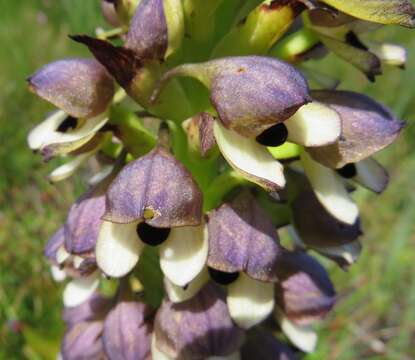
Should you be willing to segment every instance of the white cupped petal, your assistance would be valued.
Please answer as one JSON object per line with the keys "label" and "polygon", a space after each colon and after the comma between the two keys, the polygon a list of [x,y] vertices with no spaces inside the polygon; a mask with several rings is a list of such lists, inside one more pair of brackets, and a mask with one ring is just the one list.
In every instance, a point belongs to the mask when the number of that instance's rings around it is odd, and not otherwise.
{"label": "white cupped petal", "polygon": [[284,122],[288,130],[288,141],[309,147],[325,146],[333,143],[337,141],[341,134],[341,119],[338,113],[328,106],[318,102],[313,102],[303,106],[290,118]]}
{"label": "white cupped petal", "polygon": [[81,277],[74,279],[67,284],[64,290],[63,295],[63,302],[66,307],[74,307],[79,305],[88,299],[94,292],[98,288],[99,284],[99,272],[95,270],[95,272],[85,277]]}
{"label": "white cupped petal", "polygon": [[383,62],[388,65],[395,66],[405,66],[407,61],[408,55],[406,48],[402,46],[396,44],[388,43],[384,43],[368,42],[369,50],[373,53]]}
{"label": "white cupped petal", "polygon": [[102,271],[109,276],[114,277],[122,277],[131,271],[137,263],[138,261],[144,245],[138,237],[136,231],[137,223],[122,224],[118,224],[107,221],[102,221],[100,230],[95,249],[97,264]]}
{"label": "white cupped petal", "polygon": [[324,255],[335,260],[338,259],[342,259],[346,265],[350,265],[354,264],[357,260],[360,255],[362,248],[361,242],[357,240],[350,243],[338,246],[332,247],[315,247],[315,250]]}
{"label": "white cupped petal", "polygon": [[228,286],[227,302],[230,315],[237,325],[242,328],[247,329],[261,322],[265,319],[272,313],[274,306],[274,283],[261,282],[253,279],[241,272],[237,280]]}
{"label": "white cupped petal", "polygon": [[317,334],[311,326],[299,326],[295,324],[282,315],[279,318],[281,328],[284,333],[291,342],[298,348],[303,352],[310,353],[314,351],[316,347],[318,338]]}
{"label": "white cupped petal", "polygon": [[50,173],[48,177],[49,181],[54,182],[58,182],[66,179],[73,175],[77,170],[83,164],[96,152],[94,151],[92,152],[85,153],[77,156],[70,161],[56,168]]}
{"label": "white cupped petal", "polygon": [[52,265],[50,269],[52,276],[53,280],[57,282],[61,282],[65,280],[66,279],[66,275],[65,271],[60,269],[58,266]]}
{"label": "white cupped petal", "polygon": [[154,331],[152,336],[151,343],[151,350],[152,360],[173,360],[175,359],[167,355],[163,352],[157,348],[156,343],[156,337]]}
{"label": "white cupped petal", "polygon": [[226,129],[219,121],[214,121],[214,134],[216,141],[223,156],[234,169],[242,174],[246,178],[270,191],[275,191],[285,186],[285,180],[283,172],[283,167],[279,162],[274,159],[265,146],[260,145],[253,139],[244,137],[231,130]]}
{"label": "white cupped petal", "polygon": [[240,360],[241,358],[240,352],[236,352],[227,356],[217,356],[209,357],[205,360]]}
{"label": "white cupped petal", "polygon": [[61,110],[59,110],[52,113],[42,122],[30,131],[27,140],[30,150],[37,150],[46,144],[52,143],[57,136],[63,134],[56,131],[59,126],[69,115]]}
{"label": "white cupped petal", "polygon": [[381,193],[387,188],[389,181],[389,176],[387,172],[379,162],[372,158],[368,158],[359,162],[355,163],[357,174],[353,179],[355,181],[359,184],[377,193]]}
{"label": "white cupped petal", "polygon": [[46,146],[54,144],[59,144],[76,142],[85,143],[92,138],[99,129],[103,127],[108,120],[108,114],[104,113],[92,118],[82,120],[81,124],[74,129],[63,132],[57,131],[60,124],[67,118],[68,114],[60,110],[55,112],[47,118],[30,132],[28,136],[28,145],[33,150],[39,150]]}
{"label": "white cupped petal", "polygon": [[72,255],[69,253],[67,251],[64,246],[65,245],[61,245],[58,249],[56,253],[56,261],[58,264],[62,264],[69,259]]}
{"label": "white cupped petal", "polygon": [[161,269],[166,277],[174,284],[182,287],[190,283],[201,271],[204,267],[206,263],[208,252],[208,239],[206,226],[203,224],[199,226],[191,226],[172,228],[168,238],[159,248],[160,262]]}
{"label": "white cupped petal", "polygon": [[114,165],[106,165],[108,166],[104,166],[99,172],[95,174],[88,180],[88,184],[89,186],[93,186],[99,183],[103,180],[108,176],[110,175],[114,168]]}
{"label": "white cupped petal", "polygon": [[191,298],[196,295],[201,288],[208,282],[209,278],[207,268],[204,268],[188,285],[184,287],[178,286],[173,283],[166,277],[164,280],[165,289],[168,297],[170,301],[174,303],[178,303],[183,302]]}
{"label": "white cupped petal", "polygon": [[317,197],[320,202],[330,214],[339,220],[347,224],[354,224],[358,217],[359,213],[357,205],[355,204],[345,188],[343,180],[331,169],[324,166],[315,161],[304,151],[301,156],[303,167]]}

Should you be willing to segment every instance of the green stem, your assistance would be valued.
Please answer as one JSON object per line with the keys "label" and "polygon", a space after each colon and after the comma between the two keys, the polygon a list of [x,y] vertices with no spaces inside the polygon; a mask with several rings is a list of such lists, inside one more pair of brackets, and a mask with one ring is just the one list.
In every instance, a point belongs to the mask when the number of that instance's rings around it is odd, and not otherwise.
{"label": "green stem", "polygon": [[305,53],[311,49],[320,42],[318,38],[310,29],[304,28],[288,36],[275,45],[267,55],[279,58],[292,63],[298,62],[298,59]]}
{"label": "green stem", "polygon": [[216,177],[210,185],[206,190],[204,195],[204,212],[209,211],[217,207],[221,202],[224,196],[232,190],[237,187],[246,183],[245,178],[235,171],[229,170]]}
{"label": "green stem", "polygon": [[111,107],[110,124],[115,125],[117,130],[117,135],[122,141],[127,150],[136,158],[140,157],[150,151],[156,144],[156,139],[142,124],[138,116],[133,113],[128,111],[119,105]]}

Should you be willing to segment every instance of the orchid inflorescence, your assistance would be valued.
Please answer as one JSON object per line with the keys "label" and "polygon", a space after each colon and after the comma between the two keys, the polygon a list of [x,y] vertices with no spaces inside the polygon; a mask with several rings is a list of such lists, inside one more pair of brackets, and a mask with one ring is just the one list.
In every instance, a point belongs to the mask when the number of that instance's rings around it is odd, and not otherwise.
{"label": "orchid inflorescence", "polygon": [[[365,34],[386,23],[415,27],[415,11],[409,0],[271,0],[102,0],[104,18],[113,28],[106,31],[98,28],[96,36],[76,35],[70,38],[87,46],[94,57],[64,59],[46,65],[28,79],[29,89],[58,108],[28,134],[29,148],[40,152],[45,160],[64,155],[70,160],[50,173],[50,182],[65,180],[93,156],[101,169],[89,181],[89,189],[71,207],[65,224],[53,235],[44,249],[56,281],[71,278],[64,289],[64,320],[67,326],[61,349],[63,359],[295,359],[315,349],[317,338],[314,325],[325,317],[335,304],[336,293],[324,267],[309,254],[310,250],[346,269],[356,261],[361,251],[359,211],[350,194],[360,185],[380,194],[388,184],[388,172],[371,156],[395,141],[404,125],[387,108],[365,95],[337,89],[338,81],[323,73],[309,68],[306,61],[320,58],[331,52],[350,63],[373,81],[385,65],[405,67],[406,51],[401,46],[364,40]],[[293,242],[281,245],[278,233],[287,235]]]}

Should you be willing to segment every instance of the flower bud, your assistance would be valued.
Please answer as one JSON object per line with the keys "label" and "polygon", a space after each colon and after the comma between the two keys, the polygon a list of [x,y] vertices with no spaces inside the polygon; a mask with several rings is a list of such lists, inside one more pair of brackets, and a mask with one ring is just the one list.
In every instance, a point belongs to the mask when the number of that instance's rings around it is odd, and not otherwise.
{"label": "flower bud", "polygon": [[185,360],[190,359],[202,359],[211,356],[225,356],[234,353],[239,347],[243,340],[243,331],[234,325],[229,315],[223,292],[220,288],[212,284],[208,284],[194,297],[187,301],[177,304],[165,300],[158,311],[155,322],[155,328],[156,346],[158,350],[175,359]]}
{"label": "flower bud", "polygon": [[119,301],[109,313],[105,319],[102,339],[106,355],[111,359],[128,360],[146,360],[150,354],[152,326],[148,321],[150,310],[145,304],[133,301]]}
{"label": "flower bud", "polygon": [[165,73],[161,79],[158,86],[152,96],[154,102],[165,85],[173,76],[188,76],[193,77],[202,82],[210,91],[210,100],[217,112],[221,121],[226,127],[235,131],[246,137],[255,137],[270,127],[289,118],[303,105],[309,102],[308,87],[306,81],[300,73],[291,66],[281,61],[270,58],[254,56],[232,57],[219,59],[197,64],[189,64],[181,65]]}
{"label": "flower bud", "polygon": [[254,279],[268,282],[277,280],[276,272],[282,251],[276,230],[271,221],[250,194],[243,193],[230,203],[226,203],[211,213],[209,217],[208,229],[209,237],[209,253],[207,263],[209,267],[226,273],[244,272]]}
{"label": "flower bud", "polygon": [[308,325],[317,320],[323,319],[335,304],[336,298],[336,293],[326,271],[315,259],[303,252],[298,251],[294,252],[286,252],[282,257],[282,264],[277,268],[280,281],[276,285],[276,301],[279,307],[288,319],[299,325]]}
{"label": "flower bud", "polygon": [[163,61],[180,47],[184,32],[184,25],[182,5],[179,0],[147,0],[140,1],[126,37],[126,44],[122,47],[114,46],[109,42],[84,35],[71,36],[72,39],[87,46],[100,63],[104,65],[122,87],[135,99],[141,103],[147,104],[147,94],[159,75],[159,63]]}
{"label": "flower bud", "polygon": [[396,24],[413,28],[415,25],[415,10],[410,0],[392,0],[388,1],[380,0],[350,0],[346,1],[340,0],[323,0],[323,2],[345,13],[364,20],[386,24]]}
{"label": "flower bud", "polygon": [[95,60],[75,58],[57,61],[46,65],[28,79],[29,87],[32,91],[45,100],[50,102],[72,116],[86,118],[93,117],[105,111],[111,101],[114,94],[114,85],[113,80],[102,65]]}
{"label": "flower bud", "polygon": [[395,141],[400,132],[403,127],[404,123],[400,122],[387,108],[364,95],[346,91],[331,91],[319,90],[312,93],[313,98],[330,106],[339,114],[342,120],[342,136],[336,144],[314,148],[307,149],[313,158],[326,166],[334,168],[340,168],[350,163],[355,163],[367,158]]}

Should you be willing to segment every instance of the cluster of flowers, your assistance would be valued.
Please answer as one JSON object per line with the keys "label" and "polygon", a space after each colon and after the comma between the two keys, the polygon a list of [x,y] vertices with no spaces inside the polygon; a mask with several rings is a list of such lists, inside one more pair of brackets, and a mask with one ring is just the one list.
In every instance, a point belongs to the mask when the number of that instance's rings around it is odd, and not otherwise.
{"label": "cluster of flowers", "polygon": [[[96,38],[81,34],[71,38],[89,47],[94,59],[66,59],[46,65],[27,80],[32,91],[59,109],[29,133],[28,144],[47,160],[57,156],[71,156],[71,160],[50,173],[52,183],[67,178],[92,156],[101,164],[101,170],[90,179],[88,191],[70,208],[67,220],[45,246],[55,280],[71,279],[64,289],[64,317],[67,327],[60,354],[66,359],[296,359],[300,353],[313,351],[317,339],[313,325],[326,316],[336,302],[336,292],[323,266],[307,252],[312,250],[346,268],[355,262],[361,250],[359,210],[350,195],[358,184],[380,194],[387,186],[388,174],[372,155],[394,142],[404,125],[388,109],[363,94],[336,90],[337,82],[321,72],[311,71],[303,64],[330,51],[343,58],[374,80],[384,65],[405,66],[407,52],[398,45],[363,42],[360,35],[385,23],[413,27],[415,11],[408,0],[297,0],[231,0],[107,0],[102,2],[103,15],[114,28],[108,31],[98,30]],[[293,245],[281,246],[278,229],[287,229]],[[116,288],[111,294],[102,294],[102,283],[115,278]],[[293,345],[281,341],[281,331]],[[307,81],[315,83],[315,90],[310,90]]]}

